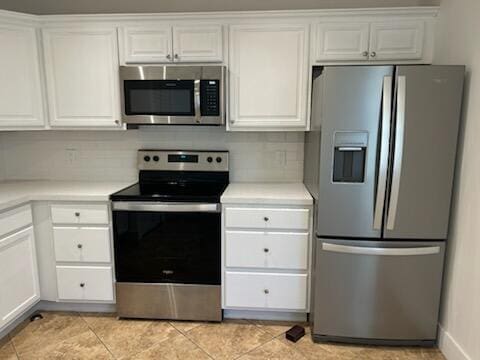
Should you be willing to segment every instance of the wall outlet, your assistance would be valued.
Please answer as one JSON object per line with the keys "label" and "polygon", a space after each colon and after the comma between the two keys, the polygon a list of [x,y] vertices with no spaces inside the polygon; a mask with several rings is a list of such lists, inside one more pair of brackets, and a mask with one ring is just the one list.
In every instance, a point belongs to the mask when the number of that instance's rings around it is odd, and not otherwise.
{"label": "wall outlet", "polygon": [[71,165],[75,164],[78,160],[78,149],[68,148],[66,150],[66,159],[68,164]]}

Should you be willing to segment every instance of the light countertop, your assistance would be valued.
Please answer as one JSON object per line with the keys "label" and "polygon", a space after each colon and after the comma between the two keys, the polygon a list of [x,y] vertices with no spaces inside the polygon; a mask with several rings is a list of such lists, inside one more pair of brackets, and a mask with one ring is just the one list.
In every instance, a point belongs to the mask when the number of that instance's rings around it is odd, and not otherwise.
{"label": "light countertop", "polygon": [[135,182],[101,182],[79,181],[57,181],[39,180],[25,181],[6,181],[0,182],[0,210],[16,206],[31,201],[108,201],[110,195],[134,183]]}
{"label": "light countertop", "polygon": [[292,205],[311,205],[314,201],[303,183],[230,183],[221,198],[221,203],[234,204],[239,204],[243,203],[254,204],[266,204],[277,205],[281,204]]}

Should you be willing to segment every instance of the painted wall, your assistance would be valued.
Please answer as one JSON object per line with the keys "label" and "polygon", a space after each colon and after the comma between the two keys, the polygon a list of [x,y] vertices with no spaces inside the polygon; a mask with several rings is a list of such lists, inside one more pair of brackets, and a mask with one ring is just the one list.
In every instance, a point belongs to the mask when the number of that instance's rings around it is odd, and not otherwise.
{"label": "painted wall", "polygon": [[230,150],[231,181],[244,181],[301,182],[303,177],[303,151],[304,133],[226,133],[225,128],[209,127],[196,128],[188,127],[162,127],[148,130],[112,131],[62,131],[10,132],[0,134],[0,166],[4,179],[45,179],[68,180],[107,180],[129,181],[137,179],[137,150],[141,148],[219,150]]}
{"label": "painted wall", "polygon": [[442,2],[436,44],[436,64],[467,64],[467,78],[464,101],[463,119],[457,165],[456,183],[453,210],[450,229],[449,244],[441,318],[440,347],[449,360],[463,359],[480,360],[480,155],[480,20],[480,0],[451,0]]}
{"label": "painted wall", "polygon": [[104,0],[100,1],[96,0],[64,0],[60,1],[56,0],[0,0],[0,9],[10,10],[38,14],[60,14],[99,13],[131,13],[174,12],[221,11],[254,10],[278,10],[301,9],[344,8],[379,7],[420,6],[438,5],[441,0],[294,0],[191,0]]}

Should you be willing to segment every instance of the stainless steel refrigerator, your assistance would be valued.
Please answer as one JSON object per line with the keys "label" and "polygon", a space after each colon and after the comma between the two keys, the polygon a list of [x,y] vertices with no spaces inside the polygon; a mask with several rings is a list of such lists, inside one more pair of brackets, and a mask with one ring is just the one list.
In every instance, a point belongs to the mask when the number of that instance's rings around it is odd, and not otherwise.
{"label": "stainless steel refrigerator", "polygon": [[383,344],[411,344],[430,345],[436,341],[445,248],[449,219],[464,75],[464,66],[335,66],[314,69],[312,108],[312,131],[307,133],[305,143],[305,183],[315,199],[315,218],[316,238],[314,246],[312,306],[313,336],[316,341],[326,340]]}

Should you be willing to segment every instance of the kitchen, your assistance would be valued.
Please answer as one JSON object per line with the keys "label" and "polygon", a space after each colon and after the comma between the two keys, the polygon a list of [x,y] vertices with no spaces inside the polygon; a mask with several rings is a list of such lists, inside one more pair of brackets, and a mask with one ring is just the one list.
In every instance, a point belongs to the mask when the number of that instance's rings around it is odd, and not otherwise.
{"label": "kitchen", "polygon": [[[480,9],[473,1],[393,1],[386,7],[373,0],[362,5],[344,0],[333,6],[304,0],[296,4],[259,5],[205,4],[150,5],[146,2],[108,8],[93,3],[53,5],[49,0],[35,5],[20,1],[0,3],[1,84],[0,89],[0,275],[0,358],[9,358],[262,358],[422,358],[477,359],[480,351],[474,339],[478,328],[478,297],[475,230],[475,140],[476,42],[470,35]],[[295,343],[285,339],[285,333],[297,323],[307,333]]]}

